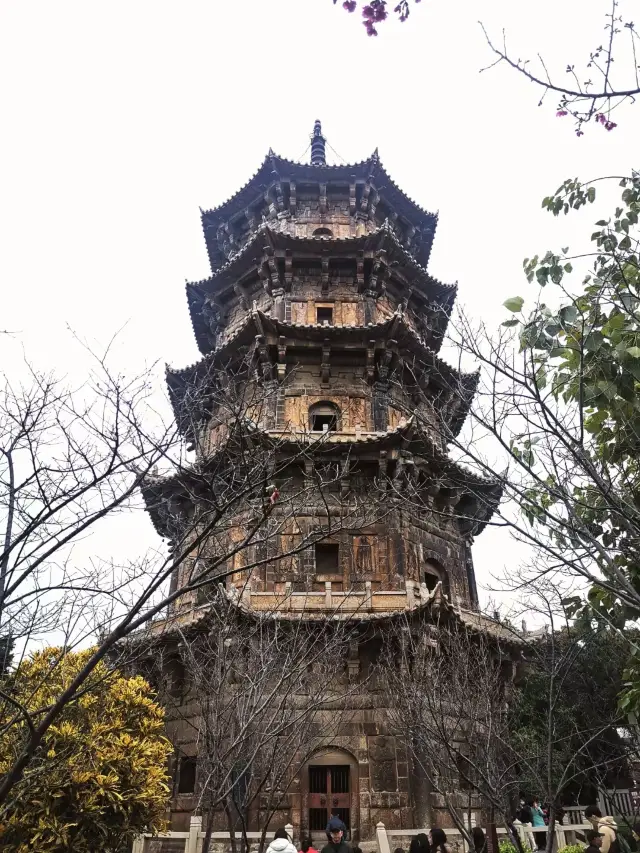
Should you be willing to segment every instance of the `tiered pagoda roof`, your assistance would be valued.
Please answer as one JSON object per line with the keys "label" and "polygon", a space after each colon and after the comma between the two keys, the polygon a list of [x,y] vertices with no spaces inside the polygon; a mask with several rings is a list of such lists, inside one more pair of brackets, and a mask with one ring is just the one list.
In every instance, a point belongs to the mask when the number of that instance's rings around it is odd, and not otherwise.
{"label": "tiered pagoda roof", "polygon": [[[427,464],[432,477],[432,483],[439,483],[436,493],[442,491],[447,506],[456,505],[455,513],[466,534],[476,536],[484,529],[501,499],[502,486],[499,481],[481,476],[464,466],[449,459],[432,436],[410,419],[393,429],[384,432],[347,436],[338,433],[321,435],[310,433],[295,434],[288,430],[253,430],[251,436],[255,446],[261,445],[267,450],[271,446],[283,455],[288,449],[294,459],[298,456],[303,445],[326,454],[343,450],[354,460],[361,458],[378,459],[382,453],[389,466],[388,477],[392,477],[394,467],[400,457],[406,458],[407,454]],[[184,469],[170,477],[156,478],[146,482],[143,492],[145,502],[157,532],[168,537],[171,515],[167,500],[178,497],[188,503],[197,503],[199,495],[208,496],[211,487],[206,472],[217,470],[216,450],[196,466]],[[223,455],[227,452],[224,448],[217,452]]]}
{"label": "tiered pagoda roof", "polygon": [[[259,337],[261,342],[274,350],[274,364],[277,359],[276,350],[278,346],[294,344],[310,348],[328,344],[343,350],[358,350],[365,352],[372,344],[380,349],[390,346],[405,353],[405,357],[413,358],[413,367],[417,369],[417,381],[424,379],[448,393],[436,398],[435,405],[443,419],[443,426],[455,436],[460,432],[477,387],[478,376],[476,372],[464,373],[451,366],[430,349],[408,325],[400,312],[389,318],[374,324],[362,325],[332,326],[286,323],[273,318],[256,309],[248,313],[244,321],[230,338],[199,361],[183,369],[175,370],[168,366],[166,373],[170,399],[178,424],[185,424],[186,435],[192,439],[193,418],[185,416],[194,398],[206,396],[207,387],[215,381],[214,370],[216,363],[228,364],[234,352],[244,359],[247,350]],[[457,397],[457,405],[450,406],[452,396]]]}
{"label": "tiered pagoda roof", "polygon": [[397,186],[382,164],[377,149],[368,159],[353,164],[333,165],[325,163],[300,163],[281,157],[270,150],[255,174],[237,193],[217,207],[200,212],[212,270],[224,264],[227,258],[218,246],[217,233],[220,227],[240,216],[251,206],[259,206],[264,198],[284,184],[302,185],[323,183],[342,184],[346,187],[353,185],[365,185],[377,193],[384,208],[395,213],[414,229],[419,229],[422,239],[415,258],[423,266],[427,265],[439,216],[421,207]]}
{"label": "tiered pagoda roof", "polygon": [[[438,356],[458,287],[440,282],[426,270],[438,216],[420,207],[396,186],[382,166],[377,152],[360,163],[338,166],[326,165],[321,127],[315,123],[310,164],[295,163],[270,152],[252,179],[224,204],[201,213],[212,272],[207,279],[186,284],[190,317],[202,359],[184,369],[167,368],[167,385],[176,420],[183,434],[197,447],[196,463],[167,478],[151,478],[144,484],[143,495],[154,526],[161,535],[172,538],[182,518],[197,518],[199,506],[208,500],[234,466],[233,439],[227,447],[225,436],[250,435],[251,447],[262,451],[286,480],[309,477],[316,464],[338,466],[341,500],[359,494],[366,502],[371,494],[394,496],[413,518],[414,531],[429,529],[456,550],[457,584],[462,584],[470,541],[487,525],[501,498],[500,480],[484,478],[447,457],[447,440],[460,432],[477,387],[478,373],[461,373]],[[230,381],[264,400],[227,429],[225,389]],[[317,419],[317,406],[334,412],[332,426]],[[471,578],[464,593],[471,602],[476,583]],[[402,547],[414,548],[416,538]]]}

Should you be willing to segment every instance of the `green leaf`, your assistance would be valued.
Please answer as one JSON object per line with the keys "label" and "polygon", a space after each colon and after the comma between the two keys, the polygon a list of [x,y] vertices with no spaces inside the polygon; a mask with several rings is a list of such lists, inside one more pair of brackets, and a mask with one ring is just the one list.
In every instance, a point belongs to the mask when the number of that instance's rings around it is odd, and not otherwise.
{"label": "green leaf", "polygon": [[518,296],[507,299],[503,304],[508,310],[514,313],[517,313],[521,311],[524,303],[524,297]]}
{"label": "green leaf", "polygon": [[520,323],[520,319],[514,318],[502,322],[501,325],[504,327],[512,327],[517,325]]}
{"label": "green leaf", "polygon": [[592,352],[596,352],[601,346],[604,340],[602,335],[599,331],[595,331],[590,333],[585,337],[584,342],[584,346],[585,350]]}
{"label": "green leaf", "polygon": [[634,358],[640,358],[640,347],[636,346],[633,346],[626,349],[627,354]]}
{"label": "green leaf", "polygon": [[575,305],[568,305],[560,309],[559,314],[559,318],[563,325],[573,325],[576,321],[578,315],[578,311]]}

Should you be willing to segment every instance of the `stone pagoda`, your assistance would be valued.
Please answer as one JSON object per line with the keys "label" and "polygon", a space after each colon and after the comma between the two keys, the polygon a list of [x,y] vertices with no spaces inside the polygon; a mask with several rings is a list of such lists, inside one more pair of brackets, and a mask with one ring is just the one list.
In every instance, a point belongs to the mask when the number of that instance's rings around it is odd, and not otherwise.
{"label": "stone pagoda", "polygon": [[[414,203],[390,178],[376,151],[366,160],[350,165],[327,165],[321,124],[315,121],[308,164],[287,160],[270,151],[254,176],[234,196],[216,208],[202,212],[202,224],[212,272],[206,280],[187,284],[187,303],[201,360],[187,369],[167,371],[168,388],[177,420],[201,467],[225,430],[225,415],[202,406],[202,391],[213,369],[234,370],[235,360],[252,363],[246,379],[265,392],[250,422],[254,442],[272,442],[279,448],[305,447],[299,466],[301,481],[313,478],[316,467],[335,472],[328,488],[332,501],[388,502],[388,511],[368,518],[363,529],[345,528],[313,541],[318,522],[311,509],[299,514],[297,535],[311,537],[299,558],[279,567],[277,547],[269,553],[269,562],[247,573],[241,561],[225,581],[228,592],[248,614],[282,607],[304,619],[328,612],[376,625],[376,640],[353,643],[345,667],[353,679],[370,664],[375,643],[384,642],[385,620],[438,605],[470,623],[481,623],[471,552],[473,538],[481,532],[501,497],[499,484],[480,478],[448,458],[447,442],[461,430],[477,384],[477,375],[458,372],[438,356],[456,295],[456,285],[441,283],[427,271],[438,217]],[[297,790],[289,791],[289,821],[303,830],[322,830],[334,803],[356,839],[371,840],[378,820],[390,827],[424,826],[433,816],[424,785],[412,777],[406,755],[386,733],[377,707],[363,707],[327,753],[301,773]],[[174,540],[182,518],[197,512],[198,490],[186,488],[184,476],[149,481],[143,493],[157,532]],[[185,828],[193,803],[195,756],[188,753],[177,765],[172,817],[173,829]],[[204,597],[188,593],[177,600],[170,615],[194,626],[208,606]],[[178,590],[189,567],[176,569],[172,587]],[[275,481],[271,499],[286,487]]]}

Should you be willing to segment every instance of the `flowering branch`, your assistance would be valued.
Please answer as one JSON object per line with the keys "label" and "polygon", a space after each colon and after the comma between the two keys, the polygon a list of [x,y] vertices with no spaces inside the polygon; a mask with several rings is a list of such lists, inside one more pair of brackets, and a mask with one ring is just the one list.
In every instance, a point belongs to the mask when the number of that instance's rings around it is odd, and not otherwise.
{"label": "flowering branch", "polygon": [[[387,0],[370,0],[361,6],[362,10],[363,23],[369,36],[378,36],[378,31],[375,25],[387,20],[389,13],[387,7]],[[392,11],[398,15],[400,21],[406,21],[410,13],[410,0],[400,0]],[[358,8],[358,4],[357,0],[343,0],[342,7],[351,14]],[[334,6],[339,0],[333,0]],[[417,4],[421,0],[412,0]]]}
{"label": "flowering branch", "polygon": [[[508,53],[504,36],[502,48],[494,44],[481,22],[487,43],[497,59],[482,71],[504,62],[543,90],[539,102],[540,106],[549,91],[560,96],[555,112],[558,119],[571,115],[575,121],[576,136],[584,136],[584,124],[594,121],[609,132],[618,126],[612,119],[611,112],[628,100],[635,102],[635,98],[640,92],[639,68],[636,53],[638,34],[632,21],[626,21],[618,12],[619,0],[611,0],[611,7],[606,16],[605,31],[607,35],[605,42],[590,52],[586,66],[587,78],[581,82],[574,64],[567,64],[566,71],[571,81],[565,86],[550,77],[544,59],[538,55],[541,72],[535,73],[529,69],[529,60],[515,59]],[[631,85],[616,87],[612,81],[612,65],[619,50],[620,37],[624,33],[628,34],[627,50],[633,65],[634,78]]]}

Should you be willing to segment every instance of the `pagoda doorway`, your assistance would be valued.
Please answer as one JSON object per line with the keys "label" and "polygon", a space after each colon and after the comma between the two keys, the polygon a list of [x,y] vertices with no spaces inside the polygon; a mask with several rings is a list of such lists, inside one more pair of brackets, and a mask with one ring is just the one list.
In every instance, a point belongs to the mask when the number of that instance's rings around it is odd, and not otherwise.
{"label": "pagoda doorway", "polygon": [[313,756],[306,769],[304,779],[302,831],[310,836],[315,847],[319,849],[326,844],[326,826],[332,815],[338,816],[346,826],[351,840],[358,837],[358,803],[358,781],[357,762],[350,754],[336,751],[331,751]]}

